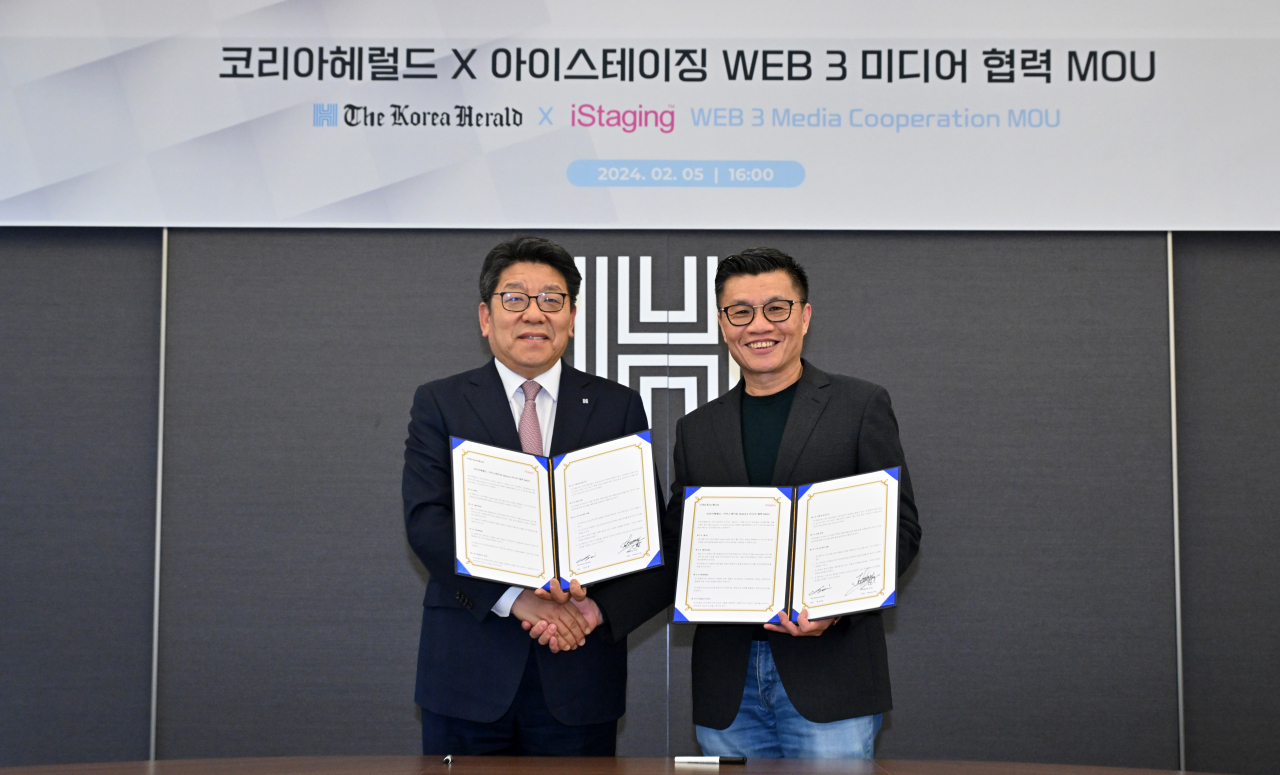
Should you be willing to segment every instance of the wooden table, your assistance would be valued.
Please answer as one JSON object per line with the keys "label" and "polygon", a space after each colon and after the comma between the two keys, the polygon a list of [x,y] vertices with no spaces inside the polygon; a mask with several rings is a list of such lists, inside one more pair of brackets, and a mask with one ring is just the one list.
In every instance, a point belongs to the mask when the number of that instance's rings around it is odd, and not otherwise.
{"label": "wooden table", "polygon": [[546,758],[524,757],[455,757],[451,765],[444,765],[439,757],[402,756],[398,757],[316,757],[174,760],[0,768],[0,775],[250,775],[548,775],[717,775],[834,775],[839,772],[854,775],[1152,775],[1167,774],[1173,771],[1084,766],[982,762],[878,760],[755,759],[742,766],[677,765],[667,758]]}

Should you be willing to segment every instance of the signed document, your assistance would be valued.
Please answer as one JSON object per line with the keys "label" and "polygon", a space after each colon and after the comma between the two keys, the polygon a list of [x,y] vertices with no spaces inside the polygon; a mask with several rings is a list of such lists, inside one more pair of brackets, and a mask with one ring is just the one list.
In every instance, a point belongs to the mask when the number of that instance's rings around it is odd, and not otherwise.
{"label": "signed document", "polygon": [[898,491],[898,468],[797,487],[686,487],[674,620],[696,622],[777,623],[781,610],[787,610],[794,621],[805,608],[813,620],[890,606],[895,604]]}
{"label": "signed document", "polygon": [[543,587],[556,578],[551,485],[548,476],[549,466],[547,458],[453,438],[452,455],[456,572],[530,588]]}
{"label": "signed document", "polygon": [[561,565],[561,577],[586,584],[661,565],[660,527],[656,496],[657,491],[651,445],[645,436],[634,435],[556,457],[553,462],[557,550]]}
{"label": "signed document", "polygon": [[555,582],[565,589],[574,578],[585,585],[663,564],[650,433],[646,431],[549,459],[461,439],[451,438],[455,532],[455,573],[531,588],[548,588]]}
{"label": "signed document", "polygon": [[888,472],[876,472],[802,487],[796,503],[795,554],[792,599],[796,611],[808,609],[810,619],[824,618],[891,605],[896,587],[898,480]]}
{"label": "signed document", "polygon": [[779,612],[786,607],[790,535],[792,516],[792,488],[708,487],[686,489],[675,615],[677,621],[762,623],[778,620]]}

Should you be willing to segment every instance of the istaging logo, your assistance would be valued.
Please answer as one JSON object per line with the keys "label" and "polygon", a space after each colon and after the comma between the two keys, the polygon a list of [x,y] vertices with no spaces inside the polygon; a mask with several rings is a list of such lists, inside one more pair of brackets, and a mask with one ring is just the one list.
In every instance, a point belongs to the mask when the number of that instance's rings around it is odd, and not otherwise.
{"label": "istaging logo", "polygon": [[668,105],[665,110],[646,109],[642,104],[633,109],[617,109],[595,104],[574,104],[570,107],[571,126],[617,128],[629,134],[644,128],[654,128],[663,133],[670,133],[674,130],[675,118],[674,105]]}

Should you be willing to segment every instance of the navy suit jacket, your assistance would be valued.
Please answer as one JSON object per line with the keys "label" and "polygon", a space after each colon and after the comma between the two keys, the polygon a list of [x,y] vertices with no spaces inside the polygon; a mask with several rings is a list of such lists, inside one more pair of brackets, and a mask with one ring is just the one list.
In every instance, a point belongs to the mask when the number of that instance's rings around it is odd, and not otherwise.
{"label": "navy suit jacket", "polygon": [[[647,572],[591,586],[589,593],[605,614],[605,623],[590,634],[584,647],[555,655],[532,640],[514,615],[502,618],[490,611],[509,585],[456,575],[450,436],[520,451],[518,430],[493,360],[483,367],[420,386],[416,392],[409,425],[402,485],[407,533],[410,544],[431,575],[425,593],[415,698],[418,705],[434,713],[480,722],[497,721],[511,705],[533,647],[549,712],[563,724],[578,725],[615,721],[625,713],[626,634],[671,602],[637,580]],[[649,428],[640,394],[628,387],[570,368],[563,365],[550,453],[554,456]]]}

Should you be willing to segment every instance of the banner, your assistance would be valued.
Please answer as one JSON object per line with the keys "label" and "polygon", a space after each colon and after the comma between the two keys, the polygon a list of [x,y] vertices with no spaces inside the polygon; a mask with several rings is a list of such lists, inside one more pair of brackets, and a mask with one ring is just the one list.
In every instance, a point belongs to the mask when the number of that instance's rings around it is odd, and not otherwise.
{"label": "banner", "polygon": [[1269,5],[1215,7],[1182,3],[846,3],[647,3],[637,8],[574,2],[136,2],[10,2],[0,9],[0,224],[310,226],[1071,230],[1274,229],[1280,225],[1274,87],[1280,69],[1279,12]]}

